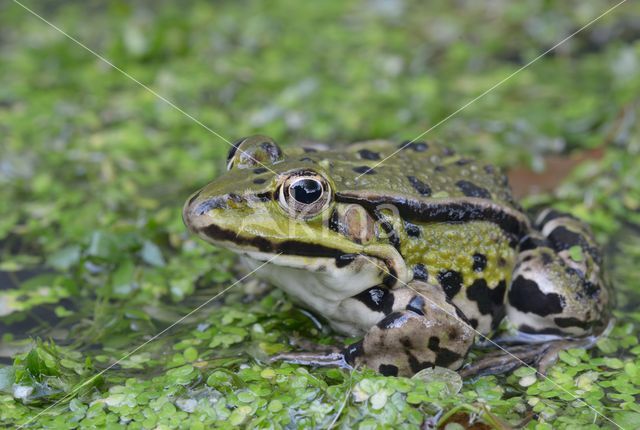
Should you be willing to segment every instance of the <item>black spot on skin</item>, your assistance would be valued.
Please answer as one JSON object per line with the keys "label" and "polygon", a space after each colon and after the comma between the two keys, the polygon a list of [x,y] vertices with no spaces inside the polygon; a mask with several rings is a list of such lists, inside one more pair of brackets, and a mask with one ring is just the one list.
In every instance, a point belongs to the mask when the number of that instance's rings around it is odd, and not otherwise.
{"label": "black spot on skin", "polygon": [[261,174],[266,172],[267,170],[267,169],[263,167],[260,167],[253,169],[253,171],[256,174]]}
{"label": "black spot on skin", "polygon": [[393,312],[377,323],[376,326],[381,329],[386,330],[390,329],[399,328],[405,324],[409,317],[410,316],[406,314],[401,312]]}
{"label": "black spot on skin", "polygon": [[365,174],[371,175],[376,174],[376,171],[373,169],[367,166],[357,166],[359,167],[354,167],[353,169],[356,173]]}
{"label": "black spot on skin", "polygon": [[456,161],[456,164],[459,166],[463,166],[471,163],[472,161],[473,160],[463,158]]}
{"label": "black spot on skin", "polygon": [[451,366],[455,362],[461,359],[462,357],[461,355],[455,352],[445,348],[441,348],[437,354],[435,364],[437,366],[449,368],[447,367]]}
{"label": "black spot on skin", "polygon": [[524,252],[524,251],[536,249],[540,247],[550,247],[549,243],[546,239],[528,235],[523,237],[519,243],[518,248],[519,252]]}
{"label": "black spot on skin", "polygon": [[378,371],[384,376],[397,376],[398,374],[398,367],[394,365],[390,364],[381,364],[379,367]]}
{"label": "black spot on skin", "polygon": [[486,268],[487,264],[487,258],[484,254],[477,253],[473,255],[473,265],[472,267],[475,272],[481,272]]}
{"label": "black spot on skin", "polygon": [[540,255],[544,266],[546,266],[552,263],[554,260],[553,256],[550,253],[546,252],[541,252]]}
{"label": "black spot on skin", "polygon": [[415,295],[408,304],[406,308],[406,309],[415,313],[419,315],[424,316],[424,307],[425,301],[423,297],[418,295]]}
{"label": "black spot on skin", "polygon": [[435,366],[448,367],[456,361],[463,357],[459,354],[446,348],[440,348],[440,340],[437,336],[433,336],[429,338],[428,344],[428,348],[436,354]]}
{"label": "black spot on skin", "polygon": [[554,247],[557,251],[560,251],[568,249],[574,246],[583,246],[584,248],[588,247],[588,244],[582,235],[578,233],[572,231],[563,226],[557,226],[548,236],[549,240],[553,243]]}
{"label": "black spot on skin", "polygon": [[429,339],[428,344],[428,348],[437,353],[440,349],[439,343],[440,345],[440,339],[436,336],[431,336]]}
{"label": "black spot on skin", "polygon": [[566,318],[559,317],[554,318],[554,323],[558,326],[563,328],[572,327],[577,327],[585,330],[589,330],[591,328],[595,325],[593,321],[584,321],[574,317],[564,317]]}
{"label": "black spot on skin", "polygon": [[307,157],[300,158],[300,161],[303,162],[307,162],[316,163],[311,158]]}
{"label": "black spot on skin", "polygon": [[451,148],[443,148],[442,153],[446,156],[451,156],[455,155],[456,151]]}
{"label": "black spot on skin", "polygon": [[459,292],[462,286],[463,281],[463,277],[459,272],[455,271],[441,271],[438,275],[438,279],[447,297],[451,299]]}
{"label": "black spot on skin", "polygon": [[360,293],[352,297],[365,305],[370,309],[377,312],[383,312],[386,316],[391,313],[394,301],[394,296],[386,289],[378,287],[374,287]]}
{"label": "black spot on skin", "polygon": [[404,225],[405,229],[406,232],[408,236],[416,238],[419,238],[421,234],[421,230],[420,227],[414,224],[405,221]]}
{"label": "black spot on skin", "polygon": [[262,184],[266,182],[266,179],[262,178],[257,178],[253,180],[253,183],[256,184]]}
{"label": "black spot on skin", "polygon": [[487,174],[493,174],[495,173],[495,169],[493,165],[486,165],[485,164],[484,169]]}
{"label": "black spot on skin", "polygon": [[337,268],[342,268],[350,264],[355,260],[358,255],[359,254],[343,254],[335,258]]}
{"label": "black spot on skin", "polygon": [[333,210],[333,211],[329,219],[329,228],[334,231],[336,232],[340,232],[340,225],[339,214],[337,210]]}
{"label": "black spot on skin", "polygon": [[421,142],[423,141],[417,142],[405,141],[399,145],[400,150],[401,149],[409,149],[418,152],[423,152],[427,150],[429,146],[426,142]]}
{"label": "black spot on skin", "polygon": [[473,318],[469,320],[469,324],[470,324],[472,328],[476,329],[478,326],[478,320],[474,318]]}
{"label": "black spot on skin", "polygon": [[405,336],[400,339],[400,343],[405,347],[411,349],[413,346],[411,339],[407,336]]}
{"label": "black spot on skin", "polygon": [[[496,330],[506,315],[506,306],[503,305],[496,310],[493,315],[493,318],[491,322],[491,328],[492,330]],[[506,284],[504,280],[502,281],[499,282],[501,283],[497,286],[500,288],[502,283],[503,292],[505,289],[506,291]]]}
{"label": "black spot on skin", "polygon": [[363,341],[361,340],[357,342],[348,346],[343,349],[342,353],[347,363],[353,366],[355,363],[356,358],[362,356],[364,352],[363,345]]}
{"label": "black spot on skin", "polygon": [[492,197],[489,191],[470,182],[465,180],[459,180],[455,185],[462,191],[465,196],[470,197],[475,197],[480,198],[491,199]]}
{"label": "black spot on skin", "polygon": [[416,264],[413,268],[414,279],[426,281],[428,278],[428,272],[424,264],[418,263],[420,264]]}
{"label": "black spot on skin", "polygon": [[581,271],[579,271],[575,269],[572,267],[565,267],[564,270],[566,274],[570,277],[574,276],[581,277],[583,276]]}
{"label": "black spot on skin", "polygon": [[442,172],[446,171],[446,167],[441,165],[439,165],[434,168],[434,170],[437,172]]}
{"label": "black spot on skin", "polygon": [[500,267],[504,267],[506,264],[507,263],[505,258],[501,257],[498,260],[498,266]]}
{"label": "black spot on skin", "polygon": [[434,367],[434,363],[427,361],[422,361],[418,360],[415,356],[408,351],[405,351],[408,357],[408,361],[411,369],[413,373],[417,373],[425,368]]}
{"label": "black spot on skin", "polygon": [[393,287],[396,283],[396,277],[392,275],[389,274],[384,276],[382,281],[383,285],[384,285],[389,288]]}
{"label": "black spot on skin", "polygon": [[367,149],[363,149],[359,151],[358,152],[358,156],[359,155],[361,159],[372,160],[378,160],[380,159],[380,155],[378,153],[371,151]]}
{"label": "black spot on skin", "polygon": [[595,297],[599,292],[600,291],[600,287],[597,283],[593,283],[587,280],[586,279],[583,283],[583,290],[586,295],[591,298]]}
{"label": "black spot on skin", "polygon": [[553,209],[548,211],[542,219],[540,219],[537,225],[538,229],[542,229],[543,226],[553,220],[560,218],[567,218],[577,220],[574,216],[567,213],[564,213]]}
{"label": "black spot on skin", "polygon": [[477,302],[478,310],[484,315],[490,315],[495,316],[504,306],[504,296],[506,289],[506,284],[503,280],[493,289],[489,288],[485,280],[483,279],[476,279],[472,285],[467,288],[466,292],[468,299]]}
{"label": "black spot on skin", "polygon": [[430,196],[432,192],[431,188],[426,184],[414,176],[407,176],[407,178],[412,186],[420,195],[425,196]]}
{"label": "black spot on skin", "polygon": [[[451,303],[455,310],[457,318],[459,319],[467,324],[471,325],[471,322],[464,314],[455,304]],[[477,322],[476,320],[476,324],[477,326]]]}
{"label": "black spot on skin", "polygon": [[553,314],[561,313],[564,307],[562,297],[555,293],[550,293],[546,294],[541,291],[536,282],[527,279],[522,276],[518,276],[513,282],[509,290],[508,299],[510,304],[520,311],[533,313],[540,316],[546,316]]}
{"label": "black spot on skin", "polygon": [[302,148],[305,153],[314,153],[318,152],[317,149],[308,147],[304,147]]}

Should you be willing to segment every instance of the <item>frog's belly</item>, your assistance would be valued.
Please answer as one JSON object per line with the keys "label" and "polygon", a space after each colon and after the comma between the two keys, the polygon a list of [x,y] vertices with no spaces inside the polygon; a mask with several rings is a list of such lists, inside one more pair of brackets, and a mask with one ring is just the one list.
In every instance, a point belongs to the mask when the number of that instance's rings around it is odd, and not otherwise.
{"label": "frog's belly", "polygon": [[[350,305],[356,301],[347,299],[367,289],[380,284],[385,274],[378,265],[372,264],[370,260],[363,259],[343,267],[337,267],[333,258],[312,258],[293,256],[279,256],[256,272],[256,276],[281,288],[295,300],[328,320],[333,329],[344,334],[354,336],[363,334],[381,318],[377,312],[371,312],[364,306]],[[261,253],[251,253],[241,256],[241,260],[251,271],[257,268],[273,256]]]}

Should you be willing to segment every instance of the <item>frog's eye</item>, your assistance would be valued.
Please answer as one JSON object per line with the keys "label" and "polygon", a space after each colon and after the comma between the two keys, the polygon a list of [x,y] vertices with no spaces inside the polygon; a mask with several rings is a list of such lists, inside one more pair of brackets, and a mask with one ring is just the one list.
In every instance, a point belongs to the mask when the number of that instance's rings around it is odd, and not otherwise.
{"label": "frog's eye", "polygon": [[292,215],[298,218],[309,218],[318,214],[328,207],[331,200],[331,190],[327,181],[321,176],[313,172],[305,171],[293,174],[286,178],[279,190],[279,202],[282,208]]}
{"label": "frog's eye", "polygon": [[272,138],[260,135],[256,135],[240,139],[233,143],[227,157],[227,171],[236,168],[243,169],[257,167],[275,163],[284,159],[282,151]]}

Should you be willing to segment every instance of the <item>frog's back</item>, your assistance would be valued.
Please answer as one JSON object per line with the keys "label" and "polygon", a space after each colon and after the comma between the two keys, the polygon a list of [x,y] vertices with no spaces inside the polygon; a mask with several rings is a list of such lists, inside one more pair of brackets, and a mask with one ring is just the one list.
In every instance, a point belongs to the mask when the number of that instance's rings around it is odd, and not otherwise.
{"label": "frog's back", "polygon": [[311,160],[316,163],[325,162],[335,180],[340,183],[341,188],[340,192],[347,194],[371,193],[398,198],[421,200],[435,200],[454,199],[462,201],[469,199],[481,199],[509,209],[519,210],[508,186],[506,176],[490,164],[478,162],[470,158],[460,156],[450,149],[430,142],[418,142],[395,144],[388,141],[374,140],[319,152],[313,151],[301,155],[301,160]]}

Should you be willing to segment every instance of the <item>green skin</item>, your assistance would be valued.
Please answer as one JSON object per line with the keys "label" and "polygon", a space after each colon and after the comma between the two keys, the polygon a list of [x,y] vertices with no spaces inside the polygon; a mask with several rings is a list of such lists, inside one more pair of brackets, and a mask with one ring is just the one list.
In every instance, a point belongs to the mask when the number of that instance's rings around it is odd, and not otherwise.
{"label": "green skin", "polygon": [[270,261],[256,274],[287,291],[300,304],[325,317],[337,331],[363,339],[335,354],[292,354],[283,358],[311,364],[367,365],[387,375],[410,375],[433,365],[459,369],[476,336],[490,336],[503,321],[528,342],[555,339],[579,339],[600,333],[608,321],[611,294],[601,274],[601,255],[587,226],[569,215],[547,210],[533,224],[513,199],[505,177],[492,166],[456,155],[453,151],[422,141],[400,146],[386,141],[361,142],[339,150],[320,151],[300,148],[285,154],[270,138],[255,136],[236,141],[228,159],[228,172],[192,195],[185,205],[182,217],[190,230],[208,242],[237,251],[250,269]]}

